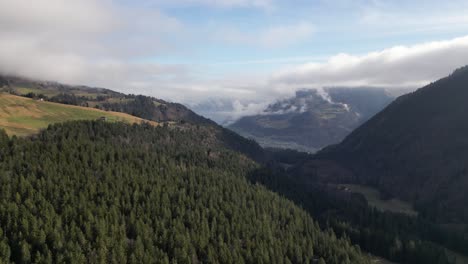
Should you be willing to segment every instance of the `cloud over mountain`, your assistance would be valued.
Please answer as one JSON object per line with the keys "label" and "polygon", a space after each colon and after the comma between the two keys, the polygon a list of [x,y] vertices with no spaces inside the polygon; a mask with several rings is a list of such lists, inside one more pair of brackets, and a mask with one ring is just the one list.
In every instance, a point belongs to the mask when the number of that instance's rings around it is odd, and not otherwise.
{"label": "cloud over mountain", "polygon": [[450,40],[425,43],[412,46],[398,46],[383,50],[362,55],[338,54],[321,63],[308,63],[283,70],[273,76],[271,82],[277,84],[284,84],[296,86],[315,86],[348,85],[357,86],[361,85],[394,87],[409,86],[420,86],[449,74],[454,69],[468,63],[468,37],[463,37]]}

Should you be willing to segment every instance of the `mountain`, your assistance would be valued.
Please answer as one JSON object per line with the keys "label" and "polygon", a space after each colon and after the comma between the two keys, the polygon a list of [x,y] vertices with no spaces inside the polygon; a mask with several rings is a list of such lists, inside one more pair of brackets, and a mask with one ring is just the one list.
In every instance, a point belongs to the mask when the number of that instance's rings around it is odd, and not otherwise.
{"label": "mountain", "polygon": [[91,87],[74,85],[67,85],[55,82],[33,80],[22,77],[0,75],[0,91],[8,92],[17,95],[25,96],[33,98],[42,98],[48,101],[66,104],[90,107],[108,111],[123,112],[149,120],[160,122],[186,122],[207,124],[213,122],[195,113],[181,104],[169,102],[159,99],[141,95],[125,94],[108,89]]}
{"label": "mountain", "polygon": [[0,127],[4,128],[9,135],[25,136],[38,133],[40,129],[44,129],[51,124],[65,121],[76,120],[92,120],[105,119],[106,121],[115,122],[137,123],[148,122],[157,125],[157,123],[139,118],[125,113],[106,111],[92,108],[55,103],[17,96],[5,93],[0,93]]}
{"label": "mountain", "polygon": [[[285,263],[370,263],[370,259],[344,237],[339,239],[332,231],[323,231],[309,215],[291,202],[261,186],[251,183],[250,177],[266,160],[266,153],[259,145],[196,114],[184,106],[141,95],[127,95],[105,89],[30,80],[23,78],[2,76],[0,80],[0,181],[1,185],[0,214],[0,263],[61,263],[65,262],[90,263],[267,263],[278,260]],[[26,129],[8,131],[20,137],[11,137],[1,129],[12,127]]]}
{"label": "mountain", "polygon": [[[233,150],[238,151],[255,160],[261,162],[266,161],[267,155],[264,151],[256,142],[246,139],[235,133],[198,114],[181,104],[169,102],[156,98],[148,96],[118,93],[110,89],[68,85],[55,82],[33,80],[22,77],[0,75],[0,92],[21,96],[43,101],[41,107],[52,105],[48,102],[61,104],[67,111],[52,111],[48,113],[42,111],[43,119],[37,118],[32,122],[27,123],[34,126],[33,132],[57,121],[65,121],[81,119],[95,119],[96,114],[105,112],[107,116],[114,112],[126,113],[135,117],[160,124],[183,129],[190,129],[194,126],[202,128],[205,132],[203,137],[208,138],[213,144],[222,145]],[[75,113],[67,115],[63,114],[72,108],[64,106],[67,105],[80,106],[82,110],[88,110],[84,116]],[[21,111],[8,115],[9,120],[18,120],[23,118]],[[0,128],[10,129],[5,125],[0,124]]]}
{"label": "mountain", "polygon": [[325,149],[318,154],[316,158],[336,161],[343,167],[351,172],[345,180],[374,186],[391,196],[395,196],[411,202],[423,216],[444,223],[456,223],[468,228],[468,192],[468,125],[468,66],[455,71],[452,75],[430,84],[412,93],[400,97],[382,111],[349,135],[342,143]]}
{"label": "mountain", "polygon": [[212,145],[203,128],[194,126],[185,128],[91,121],[72,121],[61,124],[54,124],[34,137],[10,138],[0,129],[0,262],[5,263],[274,263],[371,263],[369,258],[345,238],[339,238],[331,231],[322,231],[310,215],[289,201],[259,185],[251,184],[246,177],[260,165],[238,152]]}
{"label": "mountain", "polygon": [[324,226],[331,227],[339,234],[345,234],[364,250],[398,263],[465,263],[467,261],[456,262],[451,250],[468,256],[468,175],[467,171],[468,157],[467,123],[468,67],[463,67],[449,76],[408,94],[401,96],[376,115],[356,129],[340,143],[325,148],[314,155],[294,154],[297,158],[295,163],[282,154],[276,154],[282,163],[278,168],[255,175],[254,181],[264,185],[299,204]]}
{"label": "mountain", "polygon": [[[0,181],[2,188],[0,203],[0,262],[110,262],[149,263],[153,262],[204,263],[268,263],[274,260],[287,263],[369,263],[369,259],[359,249],[402,263],[426,263],[449,264],[450,260],[442,246],[464,253],[468,242],[462,237],[440,230],[424,220],[392,213],[375,211],[361,196],[344,192],[336,187],[302,180],[308,178],[298,173],[294,165],[306,162],[314,156],[291,150],[264,150],[257,144],[200,116],[187,120],[180,116],[165,116],[165,121],[121,122],[110,117],[104,122],[81,112],[96,112],[100,115],[125,114],[106,111],[110,105],[120,111],[143,116],[154,112],[145,110],[161,104],[175,105],[151,97],[120,94],[106,89],[63,85],[52,82],[16,81],[9,79],[3,83],[3,97],[16,100],[0,107],[0,115],[11,121],[20,121],[28,115],[27,125],[44,124],[31,137],[9,137],[0,128]],[[76,118],[74,110],[68,113],[68,109],[79,109],[81,118]],[[149,115],[149,120],[158,120],[161,116]],[[89,121],[70,121],[83,118]],[[382,263],[377,258],[371,263]],[[191,113],[188,108],[180,112]]]}
{"label": "mountain", "polygon": [[282,100],[270,105],[259,115],[243,117],[228,127],[246,137],[254,139],[264,147],[283,148],[290,148],[310,152],[314,152],[330,144],[338,143],[355,128],[382,109],[393,100],[392,96],[388,95],[384,89],[364,87],[357,88],[333,88],[306,90],[297,91],[294,97]]}

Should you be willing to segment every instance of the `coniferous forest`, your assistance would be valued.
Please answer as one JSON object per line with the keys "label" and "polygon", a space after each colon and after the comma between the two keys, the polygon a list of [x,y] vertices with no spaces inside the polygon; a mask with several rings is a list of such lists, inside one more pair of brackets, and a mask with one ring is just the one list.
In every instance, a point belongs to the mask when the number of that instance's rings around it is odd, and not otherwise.
{"label": "coniferous forest", "polygon": [[408,216],[400,213],[385,212],[369,206],[365,198],[359,194],[344,194],[331,191],[327,188],[316,183],[307,185],[300,177],[295,177],[280,168],[262,168],[258,169],[248,177],[254,183],[261,184],[283,195],[302,207],[312,215],[322,228],[334,230],[338,237],[350,238],[351,242],[360,246],[363,250],[398,263],[417,264],[424,264],[428,263],[443,264],[453,263],[452,258],[446,254],[445,247],[464,254],[468,254],[468,239],[463,232],[450,232],[444,229],[423,217]]}
{"label": "coniferous forest", "polygon": [[8,137],[4,132],[0,132],[0,182],[2,189],[0,196],[0,262],[5,263],[301,263],[370,263],[368,258],[346,238],[337,238],[333,231],[322,231],[308,213],[287,200],[259,185],[251,184],[247,175],[259,166],[243,155],[208,142],[204,133],[196,127],[185,129],[93,121],[81,121],[52,125],[40,134],[27,138]]}

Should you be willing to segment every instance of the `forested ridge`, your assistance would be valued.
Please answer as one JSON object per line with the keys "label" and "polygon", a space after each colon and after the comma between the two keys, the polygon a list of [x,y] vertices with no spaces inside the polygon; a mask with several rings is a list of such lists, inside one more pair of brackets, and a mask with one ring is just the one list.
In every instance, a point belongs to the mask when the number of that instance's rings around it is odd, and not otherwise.
{"label": "forested ridge", "polygon": [[424,218],[389,212],[384,212],[369,206],[365,198],[359,194],[342,192],[333,187],[315,182],[308,182],[290,172],[280,168],[262,168],[258,169],[248,177],[254,183],[258,183],[285,196],[301,206],[313,216],[323,228],[332,228],[336,234],[350,239],[352,243],[358,244],[363,250],[398,263],[415,264],[446,264],[453,263],[452,257],[446,254],[446,248],[468,255],[468,237],[461,232],[451,232]]}
{"label": "forested ridge", "polygon": [[65,104],[96,108],[109,111],[123,112],[146,119],[158,122],[165,122],[169,121],[197,123],[207,125],[216,123],[199,115],[198,115],[183,105],[178,103],[169,102],[149,96],[130,94],[125,94],[103,88],[96,88],[92,87],[67,85],[55,82],[42,81],[32,80],[24,77],[3,75],[0,72],[0,91],[7,92],[13,94],[37,99],[41,98],[48,101]]}
{"label": "forested ridge", "polygon": [[11,94],[36,99],[42,99],[48,101],[64,104],[88,107],[111,111],[126,113],[130,115],[184,129],[194,126],[205,129],[200,134],[207,135],[212,141],[216,141],[217,145],[222,145],[225,147],[242,153],[257,161],[263,162],[267,159],[265,151],[254,141],[245,138],[223,127],[208,119],[193,112],[182,104],[167,102],[163,100],[149,96],[129,94],[125,94],[102,88],[95,88],[84,86],[73,86],[52,82],[35,81],[20,77],[6,76],[0,74],[0,90]]}
{"label": "forested ridge", "polygon": [[338,239],[332,231],[322,231],[307,213],[287,200],[261,186],[249,183],[246,176],[259,166],[244,155],[210,143],[196,126],[185,129],[93,121],[79,121],[53,125],[36,136],[29,138],[9,138],[4,132],[0,132],[0,237],[0,262],[9,263],[266,263],[369,263],[368,259],[345,239]]}
{"label": "forested ridge", "polygon": [[[305,157],[294,166],[288,173],[278,172],[262,172],[254,179],[300,204],[325,226],[330,226],[338,233],[343,232],[364,250],[400,263],[445,263],[451,259],[444,255],[445,247],[468,256],[468,196],[466,190],[468,183],[467,163],[468,159],[467,123],[468,67],[463,67],[446,77],[399,98],[352,133],[339,144],[327,147],[315,155]],[[418,217],[412,217],[373,210],[367,206],[364,197],[341,197],[336,190],[329,191],[326,186],[344,183],[350,183],[371,186],[380,190],[385,199],[398,198],[410,202],[418,213]]]}
{"label": "forested ridge", "polygon": [[412,93],[400,97],[386,108],[348,136],[342,143],[327,148],[320,152],[315,158],[333,160],[352,171],[355,177],[354,182],[371,185],[392,195],[413,203],[418,212],[430,220],[441,223],[463,225],[468,229],[468,194],[466,190],[468,186],[468,145],[467,136],[468,132],[467,111],[468,85],[468,65],[457,70],[452,74],[428,85]]}

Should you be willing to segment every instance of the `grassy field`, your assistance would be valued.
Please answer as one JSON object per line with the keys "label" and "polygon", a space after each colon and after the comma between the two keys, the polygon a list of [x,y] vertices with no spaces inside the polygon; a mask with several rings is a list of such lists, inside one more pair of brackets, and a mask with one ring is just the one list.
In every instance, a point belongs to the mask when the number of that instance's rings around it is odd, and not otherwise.
{"label": "grassy field", "polygon": [[370,187],[361,185],[345,184],[341,185],[342,186],[348,188],[348,190],[355,193],[359,193],[364,195],[370,206],[372,206],[380,210],[407,214],[407,215],[416,216],[417,212],[412,208],[411,204],[405,202],[398,199],[382,200],[380,193],[377,189]]}
{"label": "grassy field", "polygon": [[[116,122],[139,123],[145,120],[123,113],[103,111],[97,109],[40,101],[4,93],[0,93],[0,128],[4,128],[9,135],[25,136],[36,133],[41,129],[46,128],[49,124],[73,120],[95,120],[104,117],[110,122]],[[155,125],[158,124],[154,122],[149,122]]]}

